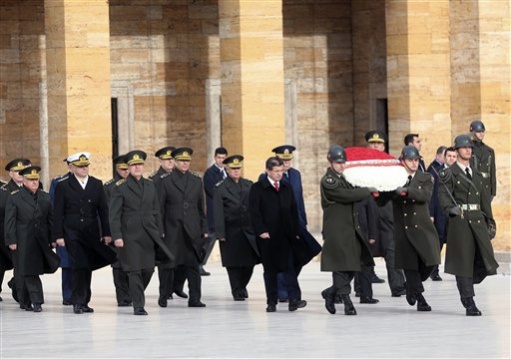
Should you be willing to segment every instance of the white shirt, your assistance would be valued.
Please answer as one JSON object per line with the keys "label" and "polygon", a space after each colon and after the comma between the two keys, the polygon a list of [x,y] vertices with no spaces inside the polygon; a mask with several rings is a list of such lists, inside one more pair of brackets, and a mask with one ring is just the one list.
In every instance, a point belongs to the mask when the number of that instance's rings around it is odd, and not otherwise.
{"label": "white shirt", "polygon": [[86,186],[88,181],[89,176],[88,176],[85,178],[83,180],[75,176],[75,177],[78,181],[82,188],[85,189]]}
{"label": "white shirt", "polygon": [[466,173],[466,169],[468,168],[468,170],[471,176],[473,175],[472,169],[470,167],[466,166],[461,163],[457,161],[457,165],[461,168],[464,173]]}
{"label": "white shirt", "polygon": [[278,186],[280,190],[280,185],[279,181],[276,181],[275,181],[268,176],[267,177],[268,180],[274,188],[276,188],[275,183],[276,182],[278,183]]}

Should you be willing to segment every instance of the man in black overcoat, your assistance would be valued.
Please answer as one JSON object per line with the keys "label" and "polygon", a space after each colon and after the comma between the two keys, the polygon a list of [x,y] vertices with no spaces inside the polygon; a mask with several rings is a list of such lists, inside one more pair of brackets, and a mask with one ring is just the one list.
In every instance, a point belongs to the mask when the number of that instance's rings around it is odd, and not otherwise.
{"label": "man in black overcoat", "polygon": [[249,211],[249,195],[252,182],[241,177],[243,156],[235,155],[226,158],[223,162],[227,171],[227,178],[216,184],[214,191],[214,218],[215,224],[214,231],[219,241],[222,264],[227,270],[232,293],[234,301],[244,301],[248,296],[247,286],[252,276],[254,267],[259,261],[258,249]]}
{"label": "man in black overcoat", "polygon": [[90,154],[86,152],[80,152],[69,157],[69,162],[73,167],[72,174],[65,180],[58,183],[55,191],[54,212],[54,224],[53,237],[58,246],[66,246],[72,261],[72,296],[73,310],[75,314],[92,313],[93,309],[87,305],[91,298],[91,289],[92,271],[103,267],[116,261],[116,254],[104,245],[111,243],[110,228],[108,221],[108,206],[102,182],[89,175]]}

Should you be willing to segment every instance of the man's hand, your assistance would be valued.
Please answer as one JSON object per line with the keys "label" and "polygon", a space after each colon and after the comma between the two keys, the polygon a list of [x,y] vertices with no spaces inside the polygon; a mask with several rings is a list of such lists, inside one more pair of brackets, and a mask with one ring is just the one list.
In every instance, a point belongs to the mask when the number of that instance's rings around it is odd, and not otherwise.
{"label": "man's hand", "polygon": [[103,240],[105,245],[109,245],[112,241],[112,237],[110,236],[105,236],[101,239]]}
{"label": "man's hand", "polygon": [[9,244],[9,248],[11,251],[15,251],[17,249],[17,245],[15,244],[11,244],[10,246]]}
{"label": "man's hand", "polygon": [[265,232],[259,235],[259,237],[263,239],[269,239],[270,237],[269,233],[267,232]]}
{"label": "man's hand", "polygon": [[369,244],[373,244],[377,241],[375,239],[369,239]]}
{"label": "man's hand", "polygon": [[120,248],[124,247],[124,242],[122,238],[121,238],[114,240],[114,246],[118,248]]}
{"label": "man's hand", "polygon": [[400,187],[396,189],[396,193],[401,196],[406,196],[408,191],[409,190],[405,187]]}
{"label": "man's hand", "polygon": [[65,243],[64,238],[60,238],[56,240],[57,245],[61,247],[65,247]]}

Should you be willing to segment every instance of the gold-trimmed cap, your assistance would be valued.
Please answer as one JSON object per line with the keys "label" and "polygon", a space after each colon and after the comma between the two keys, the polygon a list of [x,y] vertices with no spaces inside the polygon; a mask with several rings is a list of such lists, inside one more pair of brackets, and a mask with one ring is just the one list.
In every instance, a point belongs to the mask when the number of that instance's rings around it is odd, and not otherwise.
{"label": "gold-trimmed cap", "polygon": [[77,167],[85,167],[90,165],[90,158],[91,156],[89,152],[79,152],[72,155],[67,158],[67,162]]}
{"label": "gold-trimmed cap", "polygon": [[293,153],[296,149],[297,148],[291,145],[283,145],[273,149],[272,152],[274,152],[276,156],[283,160],[289,160],[293,159]]}
{"label": "gold-trimmed cap", "polygon": [[176,148],[172,146],[168,146],[158,150],[155,154],[155,157],[157,157],[162,160],[166,160],[174,158],[173,157],[173,152],[175,149]]}
{"label": "gold-trimmed cap", "polygon": [[177,160],[184,161],[189,161],[192,159],[193,149],[186,147],[182,147],[175,149],[172,153],[173,157]]}
{"label": "gold-trimmed cap", "polygon": [[125,155],[121,155],[121,156],[116,157],[113,161],[114,166],[119,169],[124,169],[122,170],[128,169],[128,165],[125,158]]}
{"label": "gold-trimmed cap", "polygon": [[39,180],[40,176],[39,174],[41,170],[41,167],[37,166],[29,166],[18,172],[23,176],[23,177],[29,180]]}
{"label": "gold-trimmed cap", "polygon": [[224,165],[229,168],[234,169],[238,169],[243,167],[243,165],[242,163],[244,159],[244,157],[240,155],[233,155],[228,157],[223,161],[223,163]]}
{"label": "gold-trimmed cap", "polygon": [[30,160],[25,158],[19,158],[11,160],[5,167],[5,170],[8,171],[18,172],[30,165]]}
{"label": "gold-trimmed cap", "polygon": [[386,136],[383,132],[375,130],[374,130],[366,133],[365,138],[366,142],[371,143],[376,143],[374,142],[381,143],[385,143],[386,141]]}
{"label": "gold-trimmed cap", "polygon": [[147,157],[147,155],[144,151],[138,150],[135,150],[131,151],[125,155],[125,160],[128,166],[130,166],[138,164],[144,164]]}

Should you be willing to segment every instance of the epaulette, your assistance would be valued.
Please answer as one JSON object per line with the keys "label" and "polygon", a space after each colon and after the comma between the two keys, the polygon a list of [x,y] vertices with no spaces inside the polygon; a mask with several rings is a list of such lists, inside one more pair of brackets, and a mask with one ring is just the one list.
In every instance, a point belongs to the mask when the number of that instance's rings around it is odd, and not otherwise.
{"label": "epaulette", "polygon": [[148,177],[147,180],[151,182],[154,182],[152,178]]}
{"label": "epaulette", "polygon": [[332,176],[328,174],[324,176],[322,180],[322,184],[325,188],[330,189],[336,188],[338,185],[338,180],[336,179]]}
{"label": "epaulette", "polygon": [[4,185],[1,186],[0,189],[7,192],[7,188],[5,183]]}
{"label": "epaulette", "polygon": [[191,174],[199,178],[202,178],[201,174],[199,172],[191,171],[190,170],[190,174]]}
{"label": "epaulette", "polygon": [[164,179],[165,178],[171,174],[171,172],[167,172],[169,173],[165,173],[161,175],[160,174],[160,179]]}
{"label": "epaulette", "polygon": [[107,186],[111,184],[115,181],[115,178],[113,178],[111,179],[103,184],[105,185],[103,186]]}
{"label": "epaulette", "polygon": [[446,169],[442,169],[439,173],[439,178],[442,183],[446,183],[448,181],[452,178],[452,173],[447,167]]}
{"label": "epaulette", "polygon": [[19,189],[17,189],[13,191],[9,194],[13,195],[17,194],[19,191]]}
{"label": "epaulette", "polygon": [[222,180],[218,182],[214,185],[217,187],[219,187],[223,182],[224,184],[224,180]]}
{"label": "epaulette", "polygon": [[69,177],[69,175],[67,174],[57,179],[57,183],[58,181],[59,183],[63,181],[68,179]]}
{"label": "epaulette", "polygon": [[120,186],[126,182],[126,179],[122,178],[124,179],[121,179],[116,182],[116,186]]}

